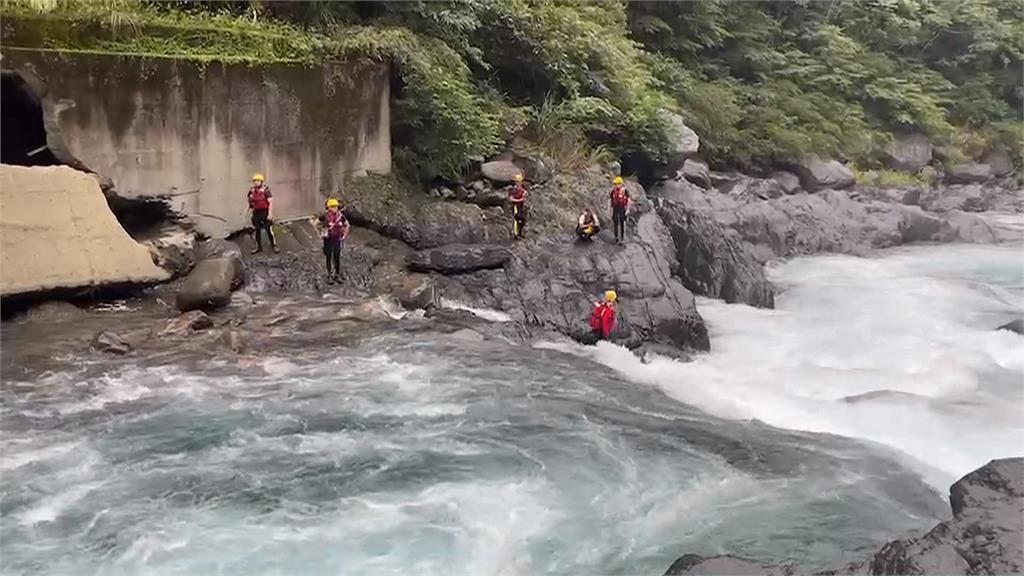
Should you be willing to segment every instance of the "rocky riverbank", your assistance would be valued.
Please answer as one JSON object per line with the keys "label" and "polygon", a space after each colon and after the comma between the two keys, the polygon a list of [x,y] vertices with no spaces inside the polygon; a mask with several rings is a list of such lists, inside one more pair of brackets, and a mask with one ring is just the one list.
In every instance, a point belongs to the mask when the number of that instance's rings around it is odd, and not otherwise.
{"label": "rocky riverbank", "polygon": [[[1024,571],[1024,458],[1010,458],[993,461],[968,474],[950,487],[950,502],[953,516],[951,520],[941,522],[925,535],[918,537],[893,539],[869,559],[853,562],[841,569],[813,573],[819,576],[834,575],[898,575],[921,574],[961,575],[974,574],[1018,574]],[[729,574],[736,576],[789,576],[810,573],[793,564],[764,564],[734,556],[701,557],[695,554],[688,554],[681,557],[665,572],[665,576]]]}

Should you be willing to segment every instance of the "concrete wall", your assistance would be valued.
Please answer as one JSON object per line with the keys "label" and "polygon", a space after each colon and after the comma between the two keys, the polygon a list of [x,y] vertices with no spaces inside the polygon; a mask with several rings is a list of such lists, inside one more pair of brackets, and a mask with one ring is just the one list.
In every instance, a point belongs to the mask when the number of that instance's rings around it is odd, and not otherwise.
{"label": "concrete wall", "polygon": [[369,171],[389,173],[391,164],[389,121],[389,74],[386,64],[364,61],[325,64],[321,66],[209,64],[180,59],[62,53],[7,48],[2,51],[4,69],[28,70],[39,76],[49,89],[43,111],[52,114],[69,150],[93,170],[112,178],[120,196],[171,195],[175,207],[192,216],[202,232],[219,237],[245,226],[246,193],[252,173],[263,172],[274,193],[275,219],[303,216],[321,208],[324,197],[339,188],[344,177]]}
{"label": "concrete wall", "polygon": [[0,165],[0,297],[65,288],[95,287],[116,284],[130,284],[166,280],[169,275],[153,263],[149,250],[132,239],[113,215],[95,177],[65,166],[31,167]]}

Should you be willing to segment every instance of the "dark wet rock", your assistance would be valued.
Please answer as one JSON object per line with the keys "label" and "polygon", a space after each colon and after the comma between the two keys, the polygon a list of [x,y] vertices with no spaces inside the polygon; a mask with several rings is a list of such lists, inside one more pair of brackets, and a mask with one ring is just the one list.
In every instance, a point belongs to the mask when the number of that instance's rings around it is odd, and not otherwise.
{"label": "dark wet rock", "polygon": [[1005,330],[1017,333],[1018,334],[1024,335],[1024,318],[1019,318],[1011,321],[998,327],[997,330]]}
{"label": "dark wet rock", "polygon": [[218,338],[219,343],[236,353],[241,353],[245,351],[247,347],[247,342],[241,331],[234,329],[224,329]]}
{"label": "dark wet rock", "polygon": [[769,176],[777,182],[782,190],[786,194],[796,194],[802,190],[799,177],[794,173],[786,171],[776,171]]}
{"label": "dark wet rock", "polygon": [[482,164],[480,169],[483,176],[492,182],[499,184],[509,184],[514,182],[516,176],[524,173],[523,169],[510,160],[497,160]]}
{"label": "dark wet rock", "polygon": [[119,335],[113,332],[108,331],[104,331],[97,334],[92,341],[91,345],[93,349],[101,352],[119,355],[128,354],[132,349],[131,345]]}
{"label": "dark wet rock", "polygon": [[183,336],[213,327],[213,322],[204,312],[197,310],[193,310],[182,314],[176,318],[169,320],[160,334],[162,336]]}
{"label": "dark wet rock", "polygon": [[706,214],[688,209],[683,205],[672,201],[664,201],[658,209],[658,213],[671,233],[676,249],[676,258],[679,262],[678,275],[686,287],[694,293],[722,299],[729,303],[742,302],[753,306],[771,308],[775,305],[771,286],[764,274],[763,265],[753,258],[736,231],[723,227]]}
{"label": "dark wet rock", "polygon": [[[950,504],[954,518],[940,523],[923,537],[894,539],[866,561],[854,562],[839,570],[819,574],[919,575],[923,574],[966,575],[987,574],[992,575],[1021,574],[1024,566],[1024,458],[1007,458],[993,461],[961,478],[950,488]],[[675,561],[665,575],[701,574],[731,574],[785,575],[807,573],[792,565],[765,565],[733,556],[700,557],[694,554],[687,554]]]}
{"label": "dark wet rock", "polygon": [[838,161],[829,159],[822,159],[812,153],[804,157],[794,167],[803,188],[811,192],[827,189],[841,189],[849,187],[855,184],[855,176],[848,168]]}
{"label": "dark wet rock", "polygon": [[975,162],[970,162],[957,165],[949,169],[946,175],[946,181],[950,184],[965,184],[985,182],[993,177],[993,173],[992,169],[989,165]]}
{"label": "dark wet rock", "polygon": [[180,311],[199,310],[210,310],[225,306],[230,303],[232,286],[238,270],[238,263],[236,259],[219,257],[200,261],[189,274],[179,288],[176,300],[176,306]]}
{"label": "dark wet rock", "polygon": [[160,230],[152,233],[149,238],[140,241],[140,243],[148,247],[153,255],[156,264],[170,273],[172,278],[176,278],[188,273],[196,263],[195,240],[195,232],[191,229],[175,224],[169,223],[162,226]]}
{"label": "dark wet rock", "polygon": [[496,245],[480,244],[460,245],[453,244],[427,250],[423,250],[410,254],[407,258],[409,268],[415,271],[424,272],[435,271],[444,274],[458,274],[478,270],[500,268],[507,263],[511,255],[507,247]]}
{"label": "dark wet rock", "polygon": [[1002,177],[1008,175],[1013,172],[1014,168],[1009,151],[1004,146],[997,146],[984,155],[982,162],[990,167],[994,177]]}
{"label": "dark wet rock", "polygon": [[396,281],[390,292],[405,309],[427,309],[439,305],[440,299],[435,283],[429,276],[418,274],[411,274]]}
{"label": "dark wet rock", "polygon": [[710,557],[706,558],[693,554],[686,554],[675,561],[665,573],[665,576],[700,575],[759,576],[790,576],[800,573],[799,569],[794,566],[780,566],[764,565],[750,560],[728,555]]}
{"label": "dark wet rock", "polygon": [[919,206],[923,192],[921,188],[916,187],[905,190],[900,200],[902,204],[914,206]]}
{"label": "dark wet rock", "polygon": [[921,134],[898,135],[892,140],[886,149],[885,156],[886,164],[889,168],[910,173],[916,173],[932,161],[932,146],[927,137]]}
{"label": "dark wet rock", "polygon": [[690,158],[685,161],[680,173],[685,179],[705,189],[713,187],[709,169],[707,164],[701,160],[696,158]]}

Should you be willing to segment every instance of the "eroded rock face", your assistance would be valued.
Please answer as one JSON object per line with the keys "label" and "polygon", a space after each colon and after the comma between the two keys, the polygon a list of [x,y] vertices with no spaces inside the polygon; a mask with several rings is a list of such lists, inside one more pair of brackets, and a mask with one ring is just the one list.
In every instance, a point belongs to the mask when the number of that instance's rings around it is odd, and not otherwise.
{"label": "eroded rock face", "polygon": [[[958,575],[988,575],[1021,574],[1024,567],[1024,458],[1010,458],[993,461],[963,477],[950,488],[950,500],[953,518],[938,525],[922,537],[893,540],[866,561],[854,562],[842,569],[819,574],[920,575],[927,574]],[[731,556],[702,557],[688,553],[673,563],[665,575],[678,576],[688,574],[740,574],[775,575],[808,574],[797,566],[762,564]]]}
{"label": "eroded rock face", "polygon": [[754,259],[735,230],[723,227],[706,214],[687,209],[683,204],[665,200],[657,210],[669,230],[676,248],[676,257],[680,265],[677,273],[686,287],[695,293],[722,299],[730,303],[740,302],[759,307],[774,308],[774,297],[771,285],[765,277],[763,265]]}

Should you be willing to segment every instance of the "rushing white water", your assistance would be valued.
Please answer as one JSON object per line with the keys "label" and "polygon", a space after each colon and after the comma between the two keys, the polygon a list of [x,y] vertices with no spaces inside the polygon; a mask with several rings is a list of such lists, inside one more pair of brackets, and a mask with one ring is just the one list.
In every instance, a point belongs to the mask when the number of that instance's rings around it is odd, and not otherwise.
{"label": "rushing white water", "polygon": [[773,311],[703,299],[698,304],[710,328],[714,351],[687,365],[663,358],[645,365],[620,348],[608,345],[578,350],[636,380],[660,386],[674,398],[726,418],[757,419],[782,428],[832,433],[879,442],[913,457],[926,478],[941,492],[958,477],[994,458],[1021,454],[1024,440],[1024,338],[1012,332],[992,329],[1024,312],[1024,254],[1019,246],[957,246],[900,248],[870,259],[840,256],[802,258],[770,268],[770,279],[781,289]]}
{"label": "rushing white water", "polygon": [[890,252],[873,259],[822,257],[791,261],[770,271],[782,290],[775,311],[701,300],[715,350],[688,364],[659,359],[645,365],[615,345],[534,349],[433,334],[379,334],[345,348],[317,349],[304,345],[270,357],[249,356],[147,365],[147,358],[103,361],[87,356],[33,381],[5,381],[0,401],[0,569],[3,574],[659,574],[681,553],[740,553],[768,561],[792,559],[817,568],[858,557],[894,535],[927,529],[949,511],[941,496],[950,480],[990,458],[1020,452],[1024,337],[991,329],[1021,311],[1024,274],[1016,248],[943,246]]}

